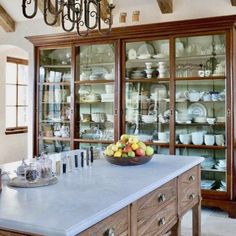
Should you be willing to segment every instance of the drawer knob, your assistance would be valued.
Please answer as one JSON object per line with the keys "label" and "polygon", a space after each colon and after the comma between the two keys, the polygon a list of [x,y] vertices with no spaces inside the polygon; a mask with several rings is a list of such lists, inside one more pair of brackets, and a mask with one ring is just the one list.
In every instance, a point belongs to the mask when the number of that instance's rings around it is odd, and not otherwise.
{"label": "drawer knob", "polygon": [[115,229],[114,228],[110,228],[106,230],[103,234],[103,236],[115,236]]}
{"label": "drawer knob", "polygon": [[165,217],[164,217],[160,219],[158,223],[160,227],[161,226],[166,224],[166,222]]}
{"label": "drawer knob", "polygon": [[158,202],[161,203],[166,201],[166,197],[165,194],[160,194],[158,198]]}
{"label": "drawer knob", "polygon": [[190,183],[191,182],[195,180],[195,176],[193,175],[192,174],[189,178]]}
{"label": "drawer knob", "polygon": [[189,199],[191,200],[195,199],[196,195],[193,193],[189,195]]}

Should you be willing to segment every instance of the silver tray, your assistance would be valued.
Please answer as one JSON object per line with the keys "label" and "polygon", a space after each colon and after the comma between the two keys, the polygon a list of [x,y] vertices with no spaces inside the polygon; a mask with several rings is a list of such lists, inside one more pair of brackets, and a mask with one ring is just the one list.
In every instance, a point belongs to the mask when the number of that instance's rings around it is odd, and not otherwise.
{"label": "silver tray", "polygon": [[30,183],[23,179],[17,178],[19,177],[14,177],[8,182],[8,186],[13,187],[25,188],[29,188],[45,186],[56,184],[58,181],[59,180],[55,177],[53,177],[49,179],[45,179],[41,178],[39,179],[35,182]]}

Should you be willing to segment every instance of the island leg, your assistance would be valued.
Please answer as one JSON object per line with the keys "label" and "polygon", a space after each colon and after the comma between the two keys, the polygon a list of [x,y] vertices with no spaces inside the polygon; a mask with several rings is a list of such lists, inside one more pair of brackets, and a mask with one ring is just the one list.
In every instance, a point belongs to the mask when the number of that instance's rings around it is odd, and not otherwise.
{"label": "island leg", "polygon": [[201,201],[199,201],[199,203],[195,205],[192,209],[192,222],[193,232],[193,236],[201,236]]}

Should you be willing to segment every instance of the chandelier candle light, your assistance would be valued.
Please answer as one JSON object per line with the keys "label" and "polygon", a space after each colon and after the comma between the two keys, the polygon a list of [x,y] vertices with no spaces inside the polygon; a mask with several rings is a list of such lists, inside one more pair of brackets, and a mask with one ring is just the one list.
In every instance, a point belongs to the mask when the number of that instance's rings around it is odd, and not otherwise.
{"label": "chandelier candle light", "polygon": [[[88,35],[89,31],[97,28],[99,33],[103,35],[107,35],[111,32],[112,20],[112,11],[114,8],[113,0],[43,0],[43,10],[44,20],[47,25],[52,26],[58,24],[59,21],[61,21],[61,25],[64,31],[69,32],[76,30],[79,36],[84,37]],[[27,18],[32,18],[36,16],[40,0],[22,0],[22,9],[23,15]],[[107,4],[106,14],[105,18],[102,14],[102,5]],[[29,13],[27,10],[27,6],[33,4],[33,12]],[[106,29],[102,29],[102,21],[108,26]]]}

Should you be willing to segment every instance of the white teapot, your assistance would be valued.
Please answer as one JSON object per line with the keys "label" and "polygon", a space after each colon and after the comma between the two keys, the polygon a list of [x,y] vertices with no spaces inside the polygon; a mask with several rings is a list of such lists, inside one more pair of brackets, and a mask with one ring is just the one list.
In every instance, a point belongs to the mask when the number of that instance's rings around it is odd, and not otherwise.
{"label": "white teapot", "polygon": [[185,90],[184,95],[189,101],[193,102],[197,102],[201,99],[202,99],[203,96],[205,92],[200,92],[193,90],[191,91],[186,91]]}

